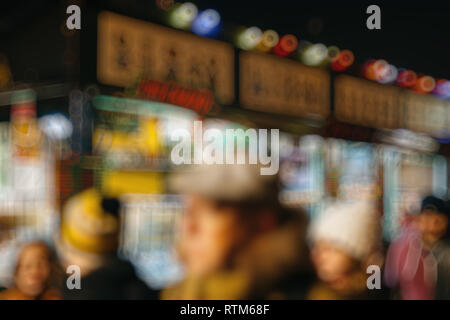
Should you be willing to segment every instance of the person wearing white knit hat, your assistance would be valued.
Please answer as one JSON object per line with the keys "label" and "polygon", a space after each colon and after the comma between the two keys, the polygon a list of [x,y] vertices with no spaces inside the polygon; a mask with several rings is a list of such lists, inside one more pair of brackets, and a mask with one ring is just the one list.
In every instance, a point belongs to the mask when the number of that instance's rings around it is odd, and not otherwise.
{"label": "person wearing white knit hat", "polygon": [[312,224],[308,234],[312,245],[311,257],[320,282],[311,288],[309,295],[309,299],[357,299],[366,298],[367,291],[366,282],[367,277],[364,265],[378,249],[380,244],[380,218],[373,205],[365,201],[358,201],[354,202],[337,202],[328,207]]}

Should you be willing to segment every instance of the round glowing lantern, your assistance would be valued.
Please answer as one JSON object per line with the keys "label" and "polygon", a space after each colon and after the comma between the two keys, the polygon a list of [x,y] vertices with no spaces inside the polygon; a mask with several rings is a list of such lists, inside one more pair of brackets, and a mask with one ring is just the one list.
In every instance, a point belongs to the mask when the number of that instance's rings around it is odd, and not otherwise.
{"label": "round glowing lantern", "polygon": [[260,41],[262,37],[262,30],[257,27],[251,27],[246,29],[238,35],[237,42],[237,46],[242,49],[245,50],[251,50],[257,46]]}
{"label": "round glowing lantern", "polygon": [[256,49],[260,51],[267,52],[271,50],[277,44],[279,40],[279,36],[277,32],[273,30],[268,30],[264,31],[256,48]]}
{"label": "round glowing lantern", "polygon": [[372,80],[379,81],[387,72],[388,68],[389,70],[389,65],[387,61],[382,59],[378,59],[373,63],[371,67],[373,69],[371,70],[373,73],[374,79],[369,79]]}
{"label": "round glowing lantern", "polygon": [[328,50],[326,46],[322,44],[318,43],[320,44],[314,44],[310,46],[303,51],[301,55],[301,60],[305,65],[312,66],[318,66],[324,63],[326,60],[328,56]]}
{"label": "round glowing lantern", "polygon": [[354,60],[354,54],[349,50],[343,50],[339,52],[339,54],[332,60],[331,65],[331,69],[335,71],[343,71],[350,67],[353,64]]}
{"label": "round glowing lantern", "polygon": [[187,2],[182,4],[176,4],[171,10],[169,14],[169,23],[172,27],[185,30],[189,29],[192,23],[197,16],[198,10],[196,6],[193,3]]}
{"label": "round glowing lantern", "polygon": [[220,15],[216,10],[212,9],[208,9],[199,13],[193,21],[191,27],[191,31],[196,34],[205,37],[214,38],[218,36],[220,32],[221,28],[221,19]]}
{"label": "round glowing lantern", "polygon": [[398,72],[397,80],[396,81],[399,86],[406,88],[414,86],[417,80],[417,75],[415,71],[403,69],[399,69]]}
{"label": "round glowing lantern", "polygon": [[373,64],[377,61],[374,59],[370,59],[363,64],[361,70],[361,75],[365,78],[370,80],[374,80],[376,79],[373,67]]}
{"label": "round glowing lantern", "polygon": [[435,95],[441,98],[448,99],[450,98],[450,81],[449,81],[445,79],[440,79],[436,81],[436,85],[433,91],[431,92]]}
{"label": "round glowing lantern", "polygon": [[374,81],[378,81],[382,80],[385,76],[385,75],[389,73],[390,68],[389,64],[386,60],[380,59],[376,59],[378,60],[370,60],[365,63],[362,70],[363,76],[367,79]]}
{"label": "round glowing lantern", "polygon": [[420,93],[427,93],[432,92],[436,85],[436,82],[434,78],[430,76],[426,75],[422,75],[418,77],[416,82],[412,88],[415,92]]}
{"label": "round glowing lantern", "polygon": [[394,65],[388,64],[383,68],[382,68],[378,74],[377,75],[377,80],[379,83],[386,84],[394,83],[396,80],[398,75],[398,71],[396,67]]}
{"label": "round glowing lantern", "polygon": [[294,35],[288,34],[280,38],[278,42],[273,49],[273,52],[277,55],[283,57],[285,57],[289,55],[297,49],[298,44],[298,40]]}

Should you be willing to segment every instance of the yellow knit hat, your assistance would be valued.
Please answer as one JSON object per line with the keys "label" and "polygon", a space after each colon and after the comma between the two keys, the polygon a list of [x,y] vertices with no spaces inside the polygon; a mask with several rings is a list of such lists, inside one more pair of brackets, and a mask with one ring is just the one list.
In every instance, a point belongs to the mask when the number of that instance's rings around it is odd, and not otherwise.
{"label": "yellow knit hat", "polygon": [[100,194],[94,189],[89,189],[80,193],[69,199],[65,207],[62,219],[61,234],[62,240],[67,244],[83,252],[99,254],[114,252],[118,248],[119,238],[119,218],[117,214],[106,212],[102,205],[103,200]]}

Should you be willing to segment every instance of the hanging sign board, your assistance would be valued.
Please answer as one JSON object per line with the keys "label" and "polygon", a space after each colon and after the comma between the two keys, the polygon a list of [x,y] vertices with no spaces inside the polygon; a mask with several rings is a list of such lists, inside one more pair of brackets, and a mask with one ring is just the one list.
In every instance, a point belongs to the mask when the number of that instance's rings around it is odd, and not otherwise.
{"label": "hanging sign board", "polygon": [[213,92],[219,104],[232,104],[234,100],[234,48],[229,44],[210,39],[199,37],[195,35],[127,17],[109,12],[101,12],[98,19],[98,41],[97,74],[98,80],[104,84],[122,87],[127,87],[133,85],[140,79],[144,78],[171,83],[176,83],[192,89],[207,89]]}
{"label": "hanging sign board", "polygon": [[345,75],[338,75],[334,82],[334,99],[335,115],[338,120],[343,122],[375,128],[397,128],[399,125],[399,121],[401,113],[400,105],[401,101],[400,93],[402,89],[392,86],[383,85],[365,80]]}
{"label": "hanging sign board", "polygon": [[298,116],[318,115],[324,118],[329,115],[330,107],[330,74],[324,69],[308,67],[303,65],[298,62],[266,54],[253,52],[241,52],[239,60],[240,75],[239,96],[241,106],[245,108],[260,111],[279,114]]}
{"label": "hanging sign board", "polygon": [[437,137],[443,138],[450,130],[450,101],[438,98],[431,95],[418,94],[410,91],[405,91],[403,95],[404,99],[403,108],[402,127],[413,131],[422,132]]}
{"label": "hanging sign board", "polygon": [[391,129],[402,128],[417,132],[425,133],[434,137],[443,138],[450,130],[450,101],[438,98],[428,94],[420,94],[394,86],[380,84],[366,80],[344,75],[338,75],[334,82],[334,89],[335,115],[338,120],[344,122],[373,128],[384,129]]}

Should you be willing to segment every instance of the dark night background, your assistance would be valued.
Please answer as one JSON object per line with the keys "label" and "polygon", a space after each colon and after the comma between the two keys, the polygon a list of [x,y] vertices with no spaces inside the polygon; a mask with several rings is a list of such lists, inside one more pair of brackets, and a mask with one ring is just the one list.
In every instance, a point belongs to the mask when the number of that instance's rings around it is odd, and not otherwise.
{"label": "dark night background", "polygon": [[[450,66],[449,62],[450,50],[450,1],[422,1],[417,3],[410,1],[327,1],[299,0],[295,1],[215,0],[192,0],[201,9],[214,8],[219,11],[224,22],[233,23],[249,26],[256,25],[262,29],[273,28],[281,34],[292,33],[301,39],[347,48],[354,51],[358,64],[369,58],[383,58],[398,67],[408,67],[420,73],[429,74],[437,78],[450,78]],[[41,0],[27,1],[17,0],[15,1],[2,1],[0,5],[0,51],[6,53],[10,63],[15,81],[46,80],[66,80],[72,56],[66,52],[76,50],[70,42],[70,37],[62,37],[60,30],[61,24],[65,23],[67,5],[78,1],[63,1]],[[86,25],[84,18],[97,8],[104,8],[142,19],[157,21],[158,17],[154,0],[131,0],[125,1],[113,0],[97,2],[90,0],[82,11],[82,24]],[[382,30],[368,30],[365,25],[368,16],[365,12],[369,4],[378,4],[382,9]],[[87,50],[86,55],[95,55],[95,48],[90,48],[82,43],[81,50]],[[73,65],[77,65],[72,62],[71,76],[78,75]],[[91,65],[81,63],[80,70],[84,70]],[[84,30],[85,34],[92,32]]]}

